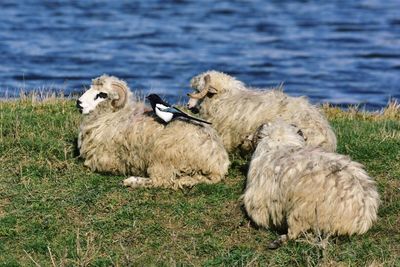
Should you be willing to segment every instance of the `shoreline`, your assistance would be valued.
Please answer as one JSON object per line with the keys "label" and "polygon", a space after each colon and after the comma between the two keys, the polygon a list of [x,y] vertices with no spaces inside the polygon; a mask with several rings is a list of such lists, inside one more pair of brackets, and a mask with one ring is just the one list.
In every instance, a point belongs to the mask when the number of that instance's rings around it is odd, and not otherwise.
{"label": "shoreline", "polygon": [[[59,98],[60,99],[77,99],[83,92],[75,92],[67,94],[63,91],[55,90],[38,90],[26,91],[20,90],[17,96],[0,96],[0,102],[13,101],[23,99],[35,99],[35,101],[48,101],[49,97],[51,99]],[[338,108],[344,110],[352,110],[357,109],[358,111],[365,112],[369,113],[378,112],[385,109],[389,106],[394,105],[399,105],[400,99],[392,98],[388,98],[386,105],[379,105],[375,103],[362,102],[353,104],[344,102],[342,103],[328,102],[330,101],[322,102],[316,102],[311,100],[310,97],[305,95],[311,103],[317,106],[323,107],[328,105],[333,108]],[[134,94],[140,98],[144,98],[143,90],[133,90],[133,94]],[[182,100],[182,96],[174,95],[176,99],[178,99],[177,103],[173,103],[176,105],[182,105],[182,103],[178,100]],[[161,94],[162,98],[165,96]]]}
{"label": "shoreline", "polygon": [[[400,119],[400,102],[396,99],[392,99],[387,105],[378,109],[374,110],[367,110],[362,108],[358,105],[350,105],[346,107],[339,105],[328,103],[324,103],[314,104],[317,106],[325,113],[328,119],[337,116],[345,117],[347,116],[356,117],[363,116],[363,117],[377,120],[380,119],[394,119],[392,120]],[[39,103],[45,103],[63,101],[75,101],[80,95],[72,95],[68,96],[62,95],[58,95],[54,93],[41,95],[36,93],[34,94],[22,95],[18,97],[10,98],[0,98],[0,103],[15,102],[29,102],[38,104]],[[180,106],[184,108],[185,103],[177,103],[174,105]],[[144,100],[144,96],[139,98]]]}

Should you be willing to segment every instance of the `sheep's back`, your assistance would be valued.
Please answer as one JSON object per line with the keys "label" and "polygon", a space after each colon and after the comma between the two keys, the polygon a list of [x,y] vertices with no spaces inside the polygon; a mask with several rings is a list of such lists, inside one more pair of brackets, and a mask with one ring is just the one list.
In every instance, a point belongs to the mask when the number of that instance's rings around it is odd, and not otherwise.
{"label": "sheep's back", "polygon": [[[338,154],[325,152],[321,150],[302,149],[294,153],[277,152],[263,155],[253,160],[250,167],[246,193],[248,201],[253,202],[260,206],[256,212],[250,210],[249,215],[258,220],[260,225],[267,226],[271,224],[275,226],[281,226],[289,220],[293,227],[308,227],[314,229],[318,226],[323,231],[339,234],[365,233],[376,219],[379,199],[375,184],[371,178],[365,172],[360,164],[352,161],[348,157]],[[303,231],[308,229],[299,229]]]}
{"label": "sheep's back", "polygon": [[[299,172],[293,175],[292,179],[292,185],[288,187],[287,198],[288,215],[289,213],[293,222],[300,218],[304,221],[312,228],[322,230],[327,233],[338,234],[361,234],[366,232],[377,218],[377,211],[379,203],[379,197],[375,183],[368,175],[361,164],[351,161],[349,157],[338,154],[325,152],[321,150],[312,151],[312,152],[306,150],[299,154],[298,157],[294,156],[293,160],[298,162],[296,168]],[[300,162],[303,158],[303,164]]]}
{"label": "sheep's back", "polygon": [[213,128],[207,125],[196,123],[190,121],[177,119],[169,123],[159,134],[155,140],[152,155],[152,161],[160,161],[164,164],[173,166],[177,169],[182,170],[190,170],[200,172],[205,174],[216,173],[223,175],[227,172],[229,161],[228,155],[224,147],[221,139]]}
{"label": "sheep's back", "polygon": [[230,151],[237,147],[263,123],[274,120],[278,116],[281,103],[287,97],[279,91],[258,91],[243,90],[235,92],[227,92],[220,95],[216,95],[211,98],[207,98],[201,103],[200,116],[211,122],[213,126],[218,132],[222,138],[225,147]]}
{"label": "sheep's back", "polygon": [[[306,98],[300,97],[290,97],[279,90],[271,90],[265,91],[253,89],[255,90],[233,90],[220,94],[215,95],[211,98],[205,98],[201,104],[200,115],[205,119],[210,121],[221,136],[225,146],[229,152],[238,147],[244,143],[247,137],[253,133],[261,124],[281,119],[289,123],[294,124],[302,130],[307,138],[307,144],[312,147],[321,147],[329,151],[336,151],[336,137],[329,124],[320,109],[310,104]],[[242,149],[247,150],[250,148],[245,144]]]}
{"label": "sheep's back", "polygon": [[329,123],[319,108],[309,103],[307,99],[303,97],[287,97],[287,104],[283,106],[279,114],[279,118],[280,118],[287,122],[295,125],[302,130],[303,133],[307,140],[306,141],[307,145],[311,147],[320,147],[328,151],[332,152],[336,151],[336,144],[337,142],[336,137]]}

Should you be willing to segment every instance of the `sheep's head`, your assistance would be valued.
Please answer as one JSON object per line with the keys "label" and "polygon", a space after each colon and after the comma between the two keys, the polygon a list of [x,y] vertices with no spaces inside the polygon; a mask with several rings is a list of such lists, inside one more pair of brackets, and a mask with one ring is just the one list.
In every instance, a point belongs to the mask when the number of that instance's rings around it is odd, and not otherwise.
{"label": "sheep's head", "polygon": [[241,82],[236,80],[235,78],[224,73],[215,71],[207,71],[192,78],[190,85],[196,92],[187,95],[190,97],[187,107],[191,109],[195,108],[204,98],[213,96],[214,94],[218,94],[222,93],[232,87],[243,86]]}
{"label": "sheep's head", "polygon": [[103,102],[108,102],[114,111],[121,108],[125,105],[128,95],[128,88],[127,84],[123,81],[113,76],[103,75],[99,77],[92,80],[91,86],[77,101],[77,106],[82,114],[88,114],[94,110],[95,110],[98,105]]}
{"label": "sheep's head", "polygon": [[254,149],[260,143],[262,142],[270,148],[273,149],[288,145],[289,146],[294,146],[303,147],[305,144],[305,139],[302,131],[297,126],[281,121],[277,121],[270,123],[262,124],[256,131],[253,135],[249,136],[249,139],[252,141]]}

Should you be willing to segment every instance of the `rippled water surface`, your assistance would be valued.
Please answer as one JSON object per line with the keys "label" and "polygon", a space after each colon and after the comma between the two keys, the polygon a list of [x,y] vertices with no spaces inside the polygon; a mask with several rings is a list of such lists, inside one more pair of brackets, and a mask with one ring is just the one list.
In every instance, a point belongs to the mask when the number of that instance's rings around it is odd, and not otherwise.
{"label": "rippled water surface", "polygon": [[269,87],[284,83],[286,92],[292,95],[307,95],[315,103],[329,102],[339,104],[366,104],[368,108],[378,108],[384,106],[390,98],[400,98],[400,0],[379,1],[275,1],[151,1],[77,1],[1,0],[0,5],[0,97],[16,95],[20,90],[45,89],[61,90],[66,93],[79,92],[89,85],[92,78],[107,72],[126,79],[131,87],[142,91],[160,93],[172,101],[182,100],[188,91],[189,80],[192,76],[209,69],[220,70],[236,76],[247,84],[256,87]]}

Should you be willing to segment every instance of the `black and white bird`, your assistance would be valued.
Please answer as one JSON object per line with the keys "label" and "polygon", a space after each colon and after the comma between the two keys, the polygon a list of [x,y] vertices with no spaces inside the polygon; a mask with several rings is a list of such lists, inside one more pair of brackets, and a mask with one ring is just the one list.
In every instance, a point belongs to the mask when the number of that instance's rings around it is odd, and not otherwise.
{"label": "black and white bird", "polygon": [[157,116],[165,122],[168,123],[172,120],[178,117],[182,117],[196,121],[208,124],[212,124],[211,123],[191,116],[183,112],[177,108],[171,106],[167,103],[162,100],[157,94],[151,94],[145,98],[149,100],[153,110]]}

